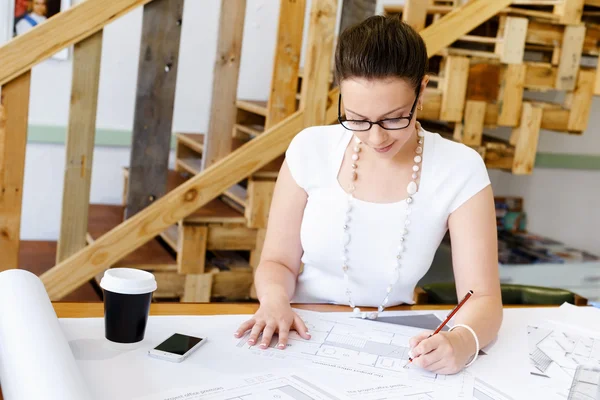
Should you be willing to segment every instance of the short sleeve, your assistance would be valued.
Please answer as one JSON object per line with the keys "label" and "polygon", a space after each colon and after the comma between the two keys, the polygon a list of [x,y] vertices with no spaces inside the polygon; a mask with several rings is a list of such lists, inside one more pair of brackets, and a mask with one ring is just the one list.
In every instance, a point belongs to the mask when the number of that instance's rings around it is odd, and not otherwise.
{"label": "short sleeve", "polygon": [[312,151],[314,146],[314,141],[311,137],[311,129],[307,128],[298,133],[292,140],[285,154],[285,159],[291,174],[296,183],[305,190],[307,190],[309,186],[310,168],[311,160],[314,156],[314,151]]}
{"label": "short sleeve", "polygon": [[454,172],[455,176],[459,176],[452,200],[450,201],[448,211],[449,215],[470,199],[490,184],[490,180],[487,168],[483,159],[475,150],[465,146],[464,154],[461,154],[461,158],[457,164],[457,168]]}

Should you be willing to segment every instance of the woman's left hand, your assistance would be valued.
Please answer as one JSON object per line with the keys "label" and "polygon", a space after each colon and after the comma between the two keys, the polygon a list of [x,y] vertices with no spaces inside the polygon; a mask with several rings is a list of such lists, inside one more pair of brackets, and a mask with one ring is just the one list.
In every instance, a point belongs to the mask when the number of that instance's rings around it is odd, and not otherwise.
{"label": "woman's left hand", "polygon": [[457,329],[450,332],[441,332],[428,338],[432,331],[424,332],[410,339],[409,344],[411,348],[410,354],[413,359],[412,363],[422,368],[435,373],[442,374],[453,374],[461,371],[466,364],[474,355],[476,345],[471,335],[468,331],[461,329]]}

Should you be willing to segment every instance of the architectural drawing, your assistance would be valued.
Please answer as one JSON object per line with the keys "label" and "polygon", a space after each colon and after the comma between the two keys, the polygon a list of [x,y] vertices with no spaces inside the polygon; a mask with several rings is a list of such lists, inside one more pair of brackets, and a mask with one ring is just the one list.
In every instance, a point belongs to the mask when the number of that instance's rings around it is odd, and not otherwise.
{"label": "architectural drawing", "polygon": [[[269,349],[261,349],[256,346],[248,346],[249,333],[240,339],[237,346],[260,356],[284,358],[323,367],[336,369],[340,371],[349,372],[382,378],[393,377],[398,384],[403,384],[412,390],[413,399],[434,399],[443,394],[448,398],[448,394],[452,393],[452,398],[463,399],[472,399],[474,379],[470,374],[463,372],[453,375],[438,375],[421,369],[412,364],[407,368],[403,368],[408,360],[409,339],[421,331],[421,329],[391,324],[380,324],[347,317],[333,317],[317,313],[303,312],[301,314],[311,334],[311,340],[306,341],[294,332],[290,332],[287,348],[283,351],[276,349],[277,338],[272,339]],[[386,399],[380,395],[377,399]]]}

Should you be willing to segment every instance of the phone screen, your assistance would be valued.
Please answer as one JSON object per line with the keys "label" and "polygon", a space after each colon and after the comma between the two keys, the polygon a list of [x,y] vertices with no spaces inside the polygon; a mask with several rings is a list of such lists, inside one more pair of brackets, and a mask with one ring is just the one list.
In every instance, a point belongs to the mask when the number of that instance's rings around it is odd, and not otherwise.
{"label": "phone screen", "polygon": [[155,349],[160,351],[167,352],[179,355],[183,355],[197,344],[204,339],[180,334],[174,334],[156,347]]}

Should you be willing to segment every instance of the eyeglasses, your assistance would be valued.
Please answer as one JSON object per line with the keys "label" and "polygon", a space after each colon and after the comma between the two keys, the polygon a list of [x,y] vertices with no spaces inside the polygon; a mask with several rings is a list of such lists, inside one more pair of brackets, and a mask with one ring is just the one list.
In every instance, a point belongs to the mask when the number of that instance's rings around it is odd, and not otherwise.
{"label": "eyeglasses", "polygon": [[338,101],[338,122],[345,128],[352,131],[367,131],[371,129],[374,124],[376,124],[387,130],[399,130],[407,128],[410,124],[419,98],[420,86],[417,90],[415,100],[407,117],[403,117],[383,119],[379,121],[372,122],[367,120],[351,120],[341,117],[341,92]]}

